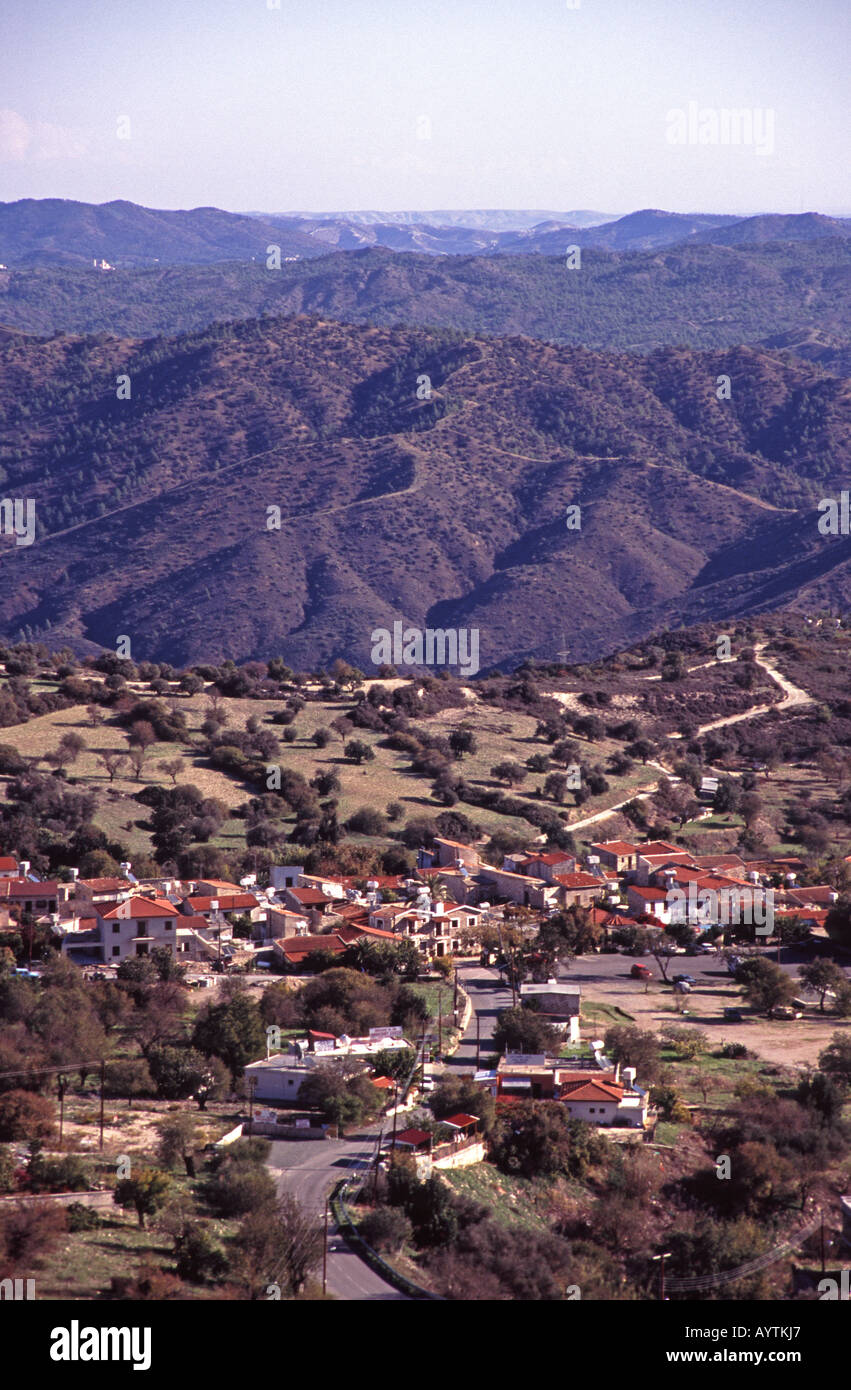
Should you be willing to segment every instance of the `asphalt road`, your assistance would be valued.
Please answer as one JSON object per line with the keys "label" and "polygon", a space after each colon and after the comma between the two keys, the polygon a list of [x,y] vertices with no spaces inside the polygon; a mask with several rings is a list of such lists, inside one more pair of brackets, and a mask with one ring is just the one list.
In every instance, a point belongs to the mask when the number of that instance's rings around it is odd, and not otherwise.
{"label": "asphalt road", "polygon": [[497,970],[472,963],[459,965],[459,980],[466,992],[470,995],[473,1007],[470,1023],[455,1053],[446,1059],[447,1068],[472,1072],[476,1065],[476,1019],[479,1018],[480,1052],[482,1057],[487,1058],[493,1051],[492,1041],[498,1012],[512,1005],[512,996],[510,988],[506,986]]}
{"label": "asphalt road", "polygon": [[[326,1198],[341,1178],[366,1166],[373,1157],[378,1130],[377,1126],[354,1137],[342,1140],[290,1141],[273,1140],[268,1163],[279,1192],[289,1191],[321,1222]],[[327,1259],[327,1291],[342,1300],[368,1301],[377,1300],[408,1300],[407,1296],[385,1281],[350,1248],[329,1216],[329,1251]]]}

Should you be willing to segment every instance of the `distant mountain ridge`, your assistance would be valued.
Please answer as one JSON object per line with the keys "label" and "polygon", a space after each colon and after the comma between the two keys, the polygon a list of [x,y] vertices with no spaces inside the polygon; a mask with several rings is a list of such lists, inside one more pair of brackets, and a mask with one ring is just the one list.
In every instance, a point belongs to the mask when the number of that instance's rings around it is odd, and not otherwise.
{"label": "distant mountain ridge", "polygon": [[[596,225],[574,225],[549,218],[521,227],[429,223],[425,221],[371,221],[372,214],[314,218],[231,213],[211,206],[182,210],[149,209],[121,199],[99,205],[60,199],[26,200],[0,204],[0,263],[8,265],[88,265],[99,259],[121,268],[157,264],[196,264],[241,259],[265,264],[269,246],[276,247],[282,259],[318,257],[332,248],[349,250],[381,245],[398,252],[419,252],[432,255],[564,254],[567,245],[621,251],[654,249],[697,240],[733,245],[748,241],[817,239],[826,236],[851,236],[851,219],[826,218],[814,213],[741,219],[731,215],[680,214],[648,208]],[[506,213],[498,216],[516,219],[520,214]]]}
{"label": "distant mountain ridge", "polygon": [[141,337],[197,331],[218,320],[266,315],[315,314],[352,323],[438,325],[465,333],[514,334],[598,348],[642,352],[678,343],[700,350],[751,342],[789,351],[851,376],[851,240],[823,237],[810,242],[760,243],[721,247],[699,242],[642,252],[586,251],[580,273],[566,270],[562,256],[519,255],[436,258],[426,254],[397,255],[380,246],[286,263],[274,274],[255,262],[149,267],[102,273],[86,268],[13,268],[0,272],[0,325],[28,332],[103,332]]}
{"label": "distant mountain ridge", "polygon": [[[539,210],[474,209],[465,211],[449,210],[386,212],[374,211],[286,211],[271,215],[284,220],[295,218],[315,222],[338,220],[365,225],[423,225],[485,229],[493,231],[521,231],[548,221],[578,227],[593,226],[616,219],[620,214],[609,214],[586,210],[559,211]],[[270,214],[252,212],[251,216],[266,217]]]}
{"label": "distant mountain ridge", "polygon": [[[523,338],[467,338],[451,333],[347,325],[320,318],[280,318],[222,324],[171,340],[0,335],[0,460],[7,494],[34,499],[37,531],[33,545],[0,547],[0,633],[12,639],[23,627],[115,646],[118,634],[130,634],[135,657],[176,662],[282,656],[297,669],[314,669],[340,656],[369,668],[371,632],[401,619],[418,627],[478,628],[483,671],[534,656],[552,659],[566,636],[575,661],[596,657],[664,628],[795,606],[851,606],[851,538],[819,533],[817,501],[847,485],[851,440],[847,383],[808,363],[747,347],[704,353],[672,348],[643,357],[556,346]],[[721,372],[735,383],[731,400],[719,402],[714,387]],[[581,505],[581,529],[566,530],[566,507]],[[119,373],[133,381],[130,400],[115,397]],[[423,372],[431,380],[431,398],[416,396]]]}

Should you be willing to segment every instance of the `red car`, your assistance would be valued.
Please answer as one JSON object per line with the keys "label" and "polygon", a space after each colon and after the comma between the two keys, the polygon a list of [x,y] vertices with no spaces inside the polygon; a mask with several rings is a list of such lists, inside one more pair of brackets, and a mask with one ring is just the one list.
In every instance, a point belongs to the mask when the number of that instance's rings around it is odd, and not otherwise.
{"label": "red car", "polygon": [[631,977],[637,979],[652,979],[653,975],[650,969],[646,966],[637,962],[632,965],[630,972]]}

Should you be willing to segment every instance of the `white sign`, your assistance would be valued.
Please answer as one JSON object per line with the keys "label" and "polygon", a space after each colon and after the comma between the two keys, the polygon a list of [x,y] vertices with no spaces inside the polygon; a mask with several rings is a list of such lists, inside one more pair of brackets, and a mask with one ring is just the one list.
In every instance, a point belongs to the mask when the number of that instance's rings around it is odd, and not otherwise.
{"label": "white sign", "polygon": [[388,1039],[402,1039],[402,1026],[395,1025],[393,1026],[383,1026],[370,1028],[368,1034],[370,1042],[375,1042]]}
{"label": "white sign", "polygon": [[335,1050],[335,1041],[331,1039],[315,1039],[313,1045],[313,1049],[316,1054],[325,1053],[333,1053]]}

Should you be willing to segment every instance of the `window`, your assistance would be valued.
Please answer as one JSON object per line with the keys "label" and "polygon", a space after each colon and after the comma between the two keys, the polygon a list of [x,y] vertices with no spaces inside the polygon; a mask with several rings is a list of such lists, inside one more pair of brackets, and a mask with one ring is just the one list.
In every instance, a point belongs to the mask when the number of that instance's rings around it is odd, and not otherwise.
{"label": "window", "polygon": [[115,944],[112,948],[112,956],[114,957],[120,954],[120,946]]}
{"label": "window", "polygon": [[168,931],[173,928],[173,921],[169,921],[164,924],[164,930]]}
{"label": "window", "polygon": [[112,934],[118,934],[120,929],[120,924],[117,922],[112,922]]}

